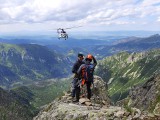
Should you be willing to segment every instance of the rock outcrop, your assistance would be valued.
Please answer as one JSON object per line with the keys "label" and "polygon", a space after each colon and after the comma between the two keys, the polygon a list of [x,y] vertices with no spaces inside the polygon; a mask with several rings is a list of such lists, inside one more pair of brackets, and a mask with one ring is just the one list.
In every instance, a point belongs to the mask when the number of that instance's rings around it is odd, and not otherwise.
{"label": "rock outcrop", "polygon": [[[83,104],[91,105],[91,104],[87,102],[91,102],[93,104],[106,105],[110,105],[111,103],[110,99],[108,95],[108,87],[106,83],[106,82],[103,81],[102,78],[98,77],[99,76],[94,76],[94,85],[93,83],[91,87],[92,93],[92,95],[91,100],[88,100],[86,96],[87,96],[87,92],[86,88],[87,89],[85,85],[82,88],[81,86],[81,90],[80,103]],[[65,103],[69,103],[72,102],[72,97],[70,95],[71,91],[67,91],[69,92],[65,93],[65,95],[60,98],[60,101]]]}
{"label": "rock outcrop", "polygon": [[33,120],[109,120],[107,119],[114,120],[128,119],[129,120],[134,119],[138,119],[138,118],[142,120],[143,119],[147,117],[141,113],[139,109],[134,108],[133,110],[132,108],[132,112],[129,112],[123,108],[115,106],[111,106],[105,107],[104,106],[98,110],[96,108],[95,110],[93,106],[87,106],[79,105],[71,103],[67,104],[69,103],[56,102],[56,101],[49,105],[38,114]]}
{"label": "rock outcrop", "polygon": [[100,77],[96,76],[95,75],[94,83],[94,87],[92,87],[93,95],[91,100],[89,100],[85,98],[81,98],[79,103],[72,103],[71,97],[70,97],[69,93],[67,93],[63,96],[61,98],[57,99],[48,105],[45,106],[36,117],[33,118],[33,120],[110,120],[125,120],[123,119],[130,120],[138,120],[149,119],[147,120],[154,119],[158,119],[158,116],[152,115],[153,114],[150,115],[146,113],[141,112],[139,109],[135,108],[120,107],[116,106],[112,106],[109,97],[107,93],[106,95],[108,89],[106,84]]}
{"label": "rock outcrop", "polygon": [[160,104],[159,106],[160,98],[160,73],[154,75],[149,79],[148,80],[145,84],[139,85],[132,88],[129,94],[129,99],[130,97],[129,104],[132,106],[134,106],[143,110],[148,110],[155,113],[155,114],[160,115]]}

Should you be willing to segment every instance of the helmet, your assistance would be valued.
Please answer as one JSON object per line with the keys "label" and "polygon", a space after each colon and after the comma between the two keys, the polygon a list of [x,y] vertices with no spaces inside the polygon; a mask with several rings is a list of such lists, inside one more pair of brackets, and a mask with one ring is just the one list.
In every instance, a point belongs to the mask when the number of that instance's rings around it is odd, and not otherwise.
{"label": "helmet", "polygon": [[93,58],[91,54],[88,54],[86,58],[87,59],[88,59],[92,60]]}

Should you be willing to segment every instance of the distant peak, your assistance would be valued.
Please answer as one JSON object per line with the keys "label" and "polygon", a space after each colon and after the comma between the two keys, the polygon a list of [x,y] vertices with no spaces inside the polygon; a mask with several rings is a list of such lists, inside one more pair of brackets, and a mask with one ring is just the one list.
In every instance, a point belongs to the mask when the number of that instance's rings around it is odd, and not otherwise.
{"label": "distant peak", "polygon": [[159,34],[155,34],[151,36],[149,37],[160,37],[160,35]]}

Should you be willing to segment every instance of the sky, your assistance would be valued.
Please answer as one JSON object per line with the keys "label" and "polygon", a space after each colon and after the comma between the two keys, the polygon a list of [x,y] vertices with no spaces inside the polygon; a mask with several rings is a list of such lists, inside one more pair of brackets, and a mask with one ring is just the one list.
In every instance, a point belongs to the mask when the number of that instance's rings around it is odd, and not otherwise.
{"label": "sky", "polygon": [[156,31],[160,31],[160,0],[0,0],[0,32],[3,33],[7,32],[28,31],[47,31],[54,30],[58,28],[68,28],[70,27],[83,26],[79,28],[75,28],[75,32],[77,30],[82,31],[80,30],[89,31],[111,31],[128,30],[130,31],[135,30]]}

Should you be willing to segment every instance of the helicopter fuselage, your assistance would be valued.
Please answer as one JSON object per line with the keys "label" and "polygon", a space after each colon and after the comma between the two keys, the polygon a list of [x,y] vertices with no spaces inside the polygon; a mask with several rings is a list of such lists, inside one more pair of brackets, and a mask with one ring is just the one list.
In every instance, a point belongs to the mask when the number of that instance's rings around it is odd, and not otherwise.
{"label": "helicopter fuselage", "polygon": [[65,40],[68,39],[68,34],[66,33],[59,33],[59,35],[58,39],[63,38],[65,38]]}

